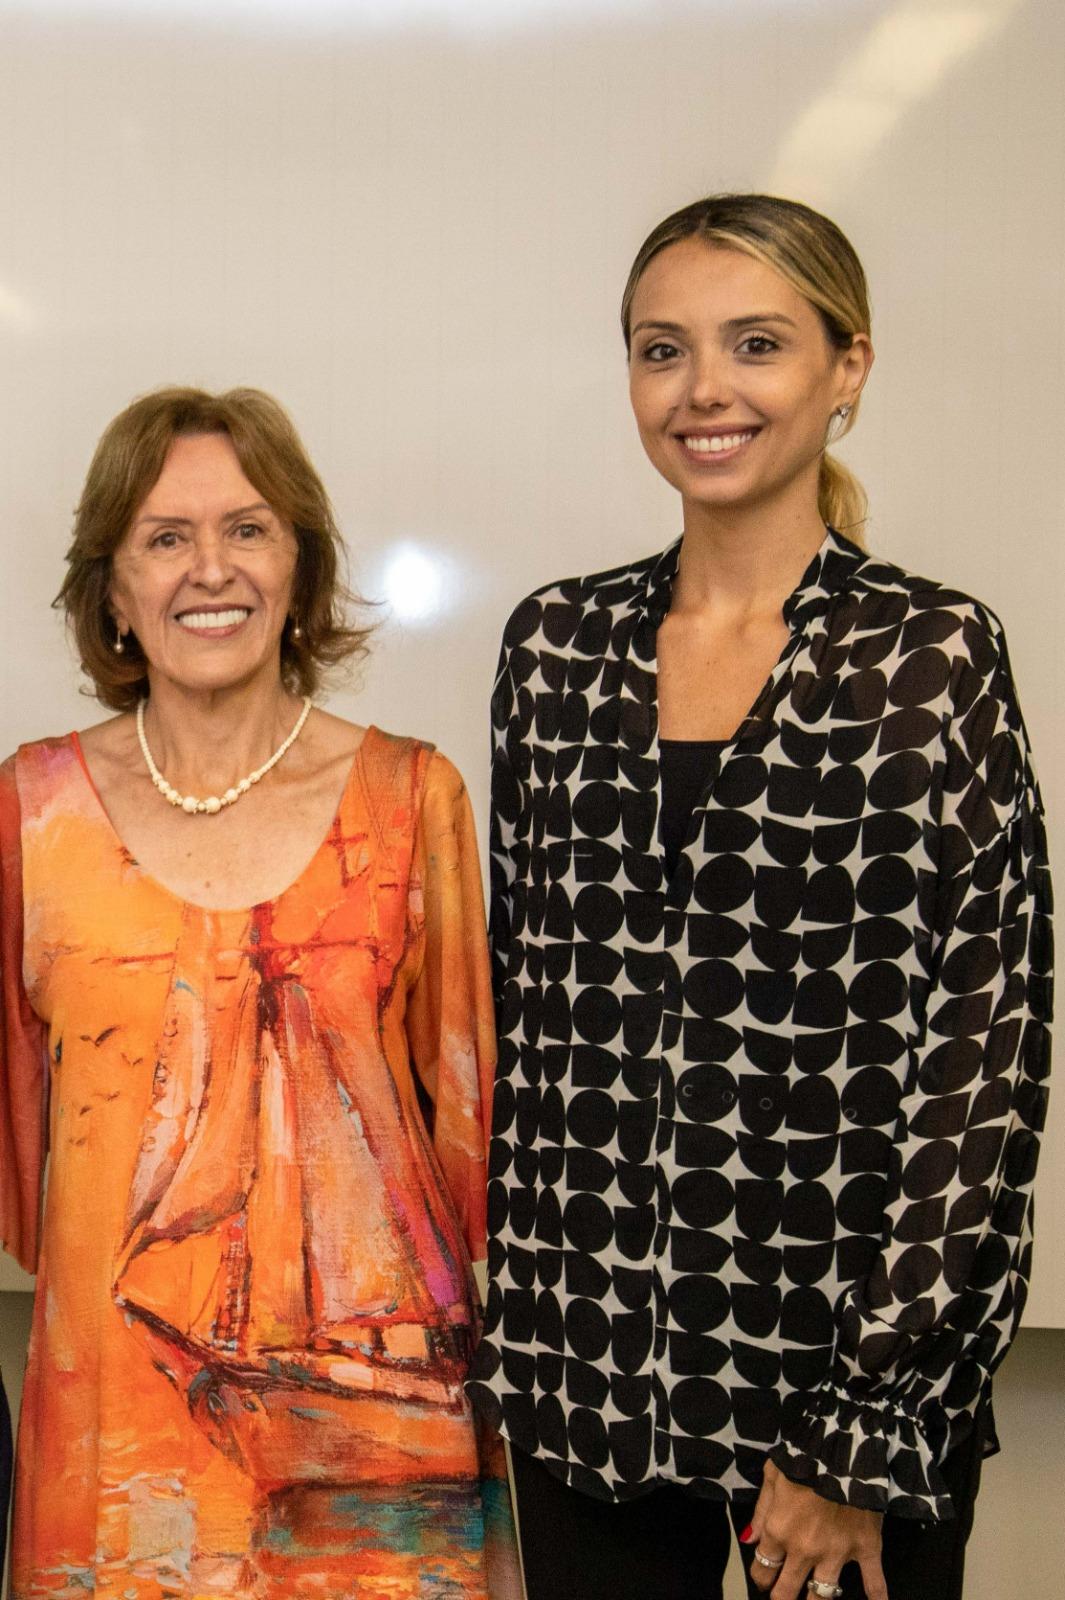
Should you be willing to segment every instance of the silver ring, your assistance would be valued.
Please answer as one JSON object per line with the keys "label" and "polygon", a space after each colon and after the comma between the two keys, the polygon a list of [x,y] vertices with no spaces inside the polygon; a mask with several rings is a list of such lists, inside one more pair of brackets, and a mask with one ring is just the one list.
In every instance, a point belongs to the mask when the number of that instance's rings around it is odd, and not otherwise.
{"label": "silver ring", "polygon": [[840,1600],[844,1593],[843,1587],[837,1583],[821,1580],[811,1576],[807,1581],[807,1589],[821,1600]]}
{"label": "silver ring", "polygon": [[764,1567],[771,1569],[778,1569],[784,1565],[786,1560],[786,1555],[778,1559],[771,1559],[764,1555],[756,1548],[753,1553],[755,1561]]}

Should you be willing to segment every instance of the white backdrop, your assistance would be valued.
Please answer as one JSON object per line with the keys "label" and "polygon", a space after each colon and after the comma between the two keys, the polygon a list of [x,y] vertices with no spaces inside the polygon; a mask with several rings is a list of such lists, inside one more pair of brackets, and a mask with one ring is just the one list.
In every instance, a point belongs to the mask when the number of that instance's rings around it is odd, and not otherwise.
{"label": "white backdrop", "polygon": [[[1055,0],[294,0],[0,0],[0,606],[5,644],[0,746],[94,721],[50,604],[84,470],[102,425],[135,394],[163,382],[264,386],[290,408],[335,499],[358,586],[392,603],[362,681],[332,697],[339,712],[437,741],[467,774],[483,833],[486,816],[486,704],[500,628],[510,606],[534,584],[652,551],[679,532],[674,498],[644,461],[628,413],[617,303],[633,250],[665,212],[712,189],[767,188],[826,208],[854,239],[871,277],[879,358],[847,456],[871,491],[873,549],[980,595],[1004,618],[1052,818],[1063,808],[1065,769],[1054,715],[1064,696],[1060,645],[1065,396],[1065,9]],[[1041,1241],[1029,1322],[1065,1327],[1065,1259],[1052,1237],[1065,1211],[1065,1093],[1060,1094],[1041,1178]]]}

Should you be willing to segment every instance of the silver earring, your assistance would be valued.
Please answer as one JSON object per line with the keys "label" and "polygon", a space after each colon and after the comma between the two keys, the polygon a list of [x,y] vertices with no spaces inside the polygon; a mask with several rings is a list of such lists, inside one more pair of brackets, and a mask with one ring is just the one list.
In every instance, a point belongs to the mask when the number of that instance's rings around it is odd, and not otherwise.
{"label": "silver earring", "polygon": [[120,629],[116,626],[116,637],[113,646],[114,653],[121,655],[125,652],[124,637]]}
{"label": "silver earring", "polygon": [[852,407],[848,404],[844,404],[838,407],[835,414],[842,420],[845,421],[851,412]]}

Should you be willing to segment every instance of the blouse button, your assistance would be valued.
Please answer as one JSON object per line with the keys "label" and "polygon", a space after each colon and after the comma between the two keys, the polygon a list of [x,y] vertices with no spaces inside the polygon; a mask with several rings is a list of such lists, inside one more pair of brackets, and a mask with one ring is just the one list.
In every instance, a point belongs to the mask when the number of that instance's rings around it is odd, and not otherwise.
{"label": "blouse button", "polygon": [[703,1063],[685,1067],[676,1086],[676,1100],[678,1112],[692,1121],[711,1122],[725,1114],[725,1109],[735,1103],[737,1096],[734,1082],[726,1069],[720,1063]]}
{"label": "blouse button", "polygon": [[762,1096],[759,1101],[759,1106],[764,1112],[773,1109],[773,1101],[771,1097],[767,1096]]}

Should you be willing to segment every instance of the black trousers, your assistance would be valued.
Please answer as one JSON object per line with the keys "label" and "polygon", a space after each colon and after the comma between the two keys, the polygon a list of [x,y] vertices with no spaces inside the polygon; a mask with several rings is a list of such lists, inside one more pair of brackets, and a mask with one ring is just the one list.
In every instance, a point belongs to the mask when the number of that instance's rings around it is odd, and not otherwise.
{"label": "black trousers", "polygon": [[[754,1500],[727,1502],[695,1497],[672,1485],[664,1485],[641,1498],[619,1504],[595,1500],[565,1485],[533,1458],[515,1449],[513,1457],[522,1552],[529,1600],[720,1600],[733,1537],[744,1529],[754,1510]],[[965,1547],[972,1527],[974,1503],[979,1485],[985,1433],[978,1425],[970,1439],[948,1457],[942,1469],[956,1507],[953,1520],[928,1524],[886,1515],[883,1525],[883,1563],[890,1600],[961,1600]],[[865,1600],[858,1566],[851,1563],[840,1576],[846,1600]],[[748,1582],[749,1600],[762,1600],[762,1593]],[[743,1566],[749,1569],[751,1554],[746,1552]]]}
{"label": "black trousers", "polygon": [[12,1460],[12,1436],[8,1403],[0,1376],[0,1593],[3,1589],[3,1582],[8,1511],[11,1482]]}

